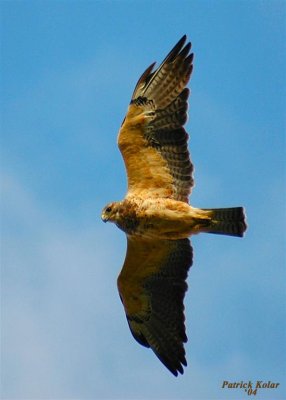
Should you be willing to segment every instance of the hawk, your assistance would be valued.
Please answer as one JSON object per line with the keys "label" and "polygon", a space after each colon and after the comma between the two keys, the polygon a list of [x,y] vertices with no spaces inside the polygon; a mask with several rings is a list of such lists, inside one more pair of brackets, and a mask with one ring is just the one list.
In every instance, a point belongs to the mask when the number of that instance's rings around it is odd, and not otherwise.
{"label": "hawk", "polygon": [[150,347],[163,364],[176,376],[183,373],[183,366],[187,366],[184,345],[187,341],[183,302],[187,287],[186,279],[192,263],[193,253],[189,237],[200,232],[228,235],[242,237],[246,229],[244,210],[242,207],[213,209],[201,209],[190,206],[188,200],[193,184],[193,169],[188,150],[188,135],[184,128],[187,118],[189,90],[186,86],[190,78],[193,67],[193,53],[190,53],[191,43],[187,43],[185,34],[170,52],[159,67],[153,71],[155,63],[151,64],[140,78],[136,86],[125,118],[120,129],[118,137],[118,145],[124,159],[128,180],[128,191],[123,201],[109,203],[102,211],[102,220],[115,223],[127,236],[127,252],[123,267],[118,278],[118,289],[132,335],[143,346]]}

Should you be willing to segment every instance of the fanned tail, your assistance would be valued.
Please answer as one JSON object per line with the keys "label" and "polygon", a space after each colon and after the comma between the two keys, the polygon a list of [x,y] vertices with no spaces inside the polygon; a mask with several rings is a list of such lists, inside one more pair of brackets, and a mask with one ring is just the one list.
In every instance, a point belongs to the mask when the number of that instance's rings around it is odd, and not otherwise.
{"label": "fanned tail", "polygon": [[208,233],[220,234],[234,236],[242,237],[247,228],[246,221],[245,213],[243,207],[236,207],[232,208],[207,209],[203,210],[209,212],[212,220],[209,228]]}

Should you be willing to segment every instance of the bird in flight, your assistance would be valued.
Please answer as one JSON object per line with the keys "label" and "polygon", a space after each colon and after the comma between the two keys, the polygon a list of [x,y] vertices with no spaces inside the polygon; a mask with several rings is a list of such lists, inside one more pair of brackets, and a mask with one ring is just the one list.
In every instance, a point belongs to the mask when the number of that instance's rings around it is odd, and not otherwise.
{"label": "bird in flight", "polygon": [[186,86],[190,78],[193,67],[193,55],[190,51],[192,43],[187,43],[185,34],[170,52],[159,67],[153,71],[155,63],[151,64],[141,76],[136,86],[125,118],[120,129],[118,137],[118,145],[124,159],[128,180],[128,191],[123,201],[109,203],[102,211],[102,221],[115,223],[127,236],[127,250],[124,264],[117,281],[120,296],[132,335],[143,346],[150,347],[163,364],[176,376],[183,373],[183,366],[187,366],[184,345],[187,341],[183,302],[187,287],[186,279],[192,263],[193,253],[189,237],[200,232],[228,235],[242,237],[246,229],[245,217],[243,207],[211,209],[201,209],[190,206],[188,200],[193,184],[193,166],[190,160],[187,142],[189,137],[184,128],[187,118],[189,90]]}

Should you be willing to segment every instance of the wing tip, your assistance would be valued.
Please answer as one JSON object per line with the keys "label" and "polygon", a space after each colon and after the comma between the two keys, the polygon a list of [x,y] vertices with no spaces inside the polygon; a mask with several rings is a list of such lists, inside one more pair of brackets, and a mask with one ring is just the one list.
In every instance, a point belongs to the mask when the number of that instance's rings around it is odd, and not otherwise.
{"label": "wing tip", "polygon": [[171,50],[163,61],[162,64],[163,64],[166,62],[170,62],[174,60],[178,55],[180,55],[184,58],[190,57],[188,55],[188,54],[192,46],[192,44],[190,41],[186,43],[187,39],[187,35],[185,33],[181,38],[175,45]]}
{"label": "wing tip", "polygon": [[184,367],[187,367],[187,363],[185,357],[183,359],[179,360],[177,365],[175,366],[173,366],[164,362],[163,363],[170,372],[176,377],[178,377],[180,373],[182,376],[184,373]]}
{"label": "wing tip", "polygon": [[151,83],[153,79],[159,72],[166,64],[171,64],[179,57],[185,66],[185,74],[184,85],[187,85],[191,75],[193,67],[193,62],[194,54],[192,53],[189,54],[192,45],[190,41],[186,43],[188,35],[184,34],[167,55],[156,70],[152,71],[156,63],[156,62],[152,63],[143,73],[140,77],[136,85],[131,98],[133,100],[140,95],[144,95],[148,87]]}

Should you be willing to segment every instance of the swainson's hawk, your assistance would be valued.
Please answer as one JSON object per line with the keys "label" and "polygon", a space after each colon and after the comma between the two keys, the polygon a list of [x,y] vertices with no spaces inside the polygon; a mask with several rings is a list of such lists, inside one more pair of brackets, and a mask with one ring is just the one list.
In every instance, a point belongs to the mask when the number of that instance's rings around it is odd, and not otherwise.
{"label": "swainson's hawk", "polygon": [[110,203],[103,209],[102,219],[116,224],[127,235],[127,252],[123,267],[118,279],[118,287],[130,329],[135,339],[144,346],[150,347],[165,366],[176,376],[183,371],[183,366],[187,366],[184,344],[187,340],[184,321],[184,298],[187,287],[186,280],[189,268],[192,264],[192,249],[188,236],[202,232],[239,236],[243,236],[246,226],[243,207],[212,209],[199,209],[188,205],[188,198],[193,186],[193,167],[190,160],[187,142],[188,136],[184,128],[187,118],[189,90],[186,86],[190,78],[193,66],[193,54],[190,54],[191,44],[187,42],[184,35],[157,69],[153,71],[155,63],[148,67],[137,83],[125,118],[119,132],[118,145],[124,159],[128,180],[128,191],[123,201]]}

